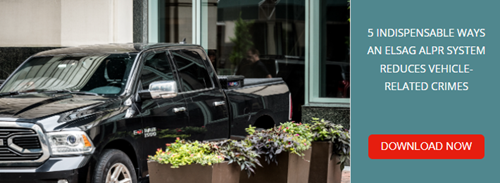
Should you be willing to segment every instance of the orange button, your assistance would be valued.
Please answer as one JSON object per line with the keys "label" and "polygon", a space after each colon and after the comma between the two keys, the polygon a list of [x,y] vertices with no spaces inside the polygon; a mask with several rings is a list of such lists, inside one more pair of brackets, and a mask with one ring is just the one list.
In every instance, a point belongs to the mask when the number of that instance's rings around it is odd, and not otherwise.
{"label": "orange button", "polygon": [[482,159],[484,156],[485,144],[484,135],[473,134],[475,135],[370,135],[368,141],[368,154],[371,159]]}

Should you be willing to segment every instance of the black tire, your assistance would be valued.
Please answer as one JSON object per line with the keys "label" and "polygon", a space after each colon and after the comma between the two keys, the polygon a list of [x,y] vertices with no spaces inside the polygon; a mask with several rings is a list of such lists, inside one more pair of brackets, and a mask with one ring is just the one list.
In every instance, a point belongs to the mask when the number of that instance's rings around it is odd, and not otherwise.
{"label": "black tire", "polygon": [[115,149],[108,149],[103,152],[96,165],[92,182],[95,183],[110,183],[106,181],[108,174],[110,170],[114,172],[119,168],[126,168],[128,171],[130,177],[125,177],[127,172],[119,174],[118,177],[123,179],[128,178],[133,182],[131,183],[137,183],[137,177],[132,163],[128,156],[123,152],[119,150]]}

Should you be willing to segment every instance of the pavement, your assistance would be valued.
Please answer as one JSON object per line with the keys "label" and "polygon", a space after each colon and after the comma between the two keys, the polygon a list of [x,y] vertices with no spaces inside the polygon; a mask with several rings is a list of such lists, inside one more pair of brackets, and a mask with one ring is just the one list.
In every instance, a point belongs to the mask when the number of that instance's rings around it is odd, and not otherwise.
{"label": "pavement", "polygon": [[351,167],[349,166],[345,166],[342,172],[342,181],[340,182],[344,183],[348,183],[352,182],[350,180],[351,175],[350,177]]}

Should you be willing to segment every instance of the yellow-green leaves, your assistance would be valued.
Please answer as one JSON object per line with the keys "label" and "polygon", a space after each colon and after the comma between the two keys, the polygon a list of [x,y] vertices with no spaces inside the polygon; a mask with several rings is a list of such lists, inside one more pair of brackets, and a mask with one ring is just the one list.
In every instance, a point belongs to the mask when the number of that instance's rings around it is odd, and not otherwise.
{"label": "yellow-green leaves", "polygon": [[157,161],[158,163],[165,164],[171,164],[173,168],[177,168],[180,166],[189,165],[193,163],[204,165],[211,165],[215,163],[219,163],[223,161],[224,157],[213,152],[208,150],[208,145],[200,143],[197,141],[190,143],[183,140],[177,139],[175,143],[167,144],[165,145],[167,146],[165,150],[159,149],[154,156],[150,156],[149,160]]}

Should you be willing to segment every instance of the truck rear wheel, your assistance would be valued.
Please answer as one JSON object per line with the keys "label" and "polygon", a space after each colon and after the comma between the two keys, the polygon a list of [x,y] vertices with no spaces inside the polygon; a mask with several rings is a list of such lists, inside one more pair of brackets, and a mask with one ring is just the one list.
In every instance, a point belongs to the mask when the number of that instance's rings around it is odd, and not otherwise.
{"label": "truck rear wheel", "polygon": [[97,163],[95,168],[94,175],[93,183],[137,183],[136,173],[135,173],[133,165],[131,161],[125,153],[119,150],[115,149],[109,149],[104,151],[104,152]]}

